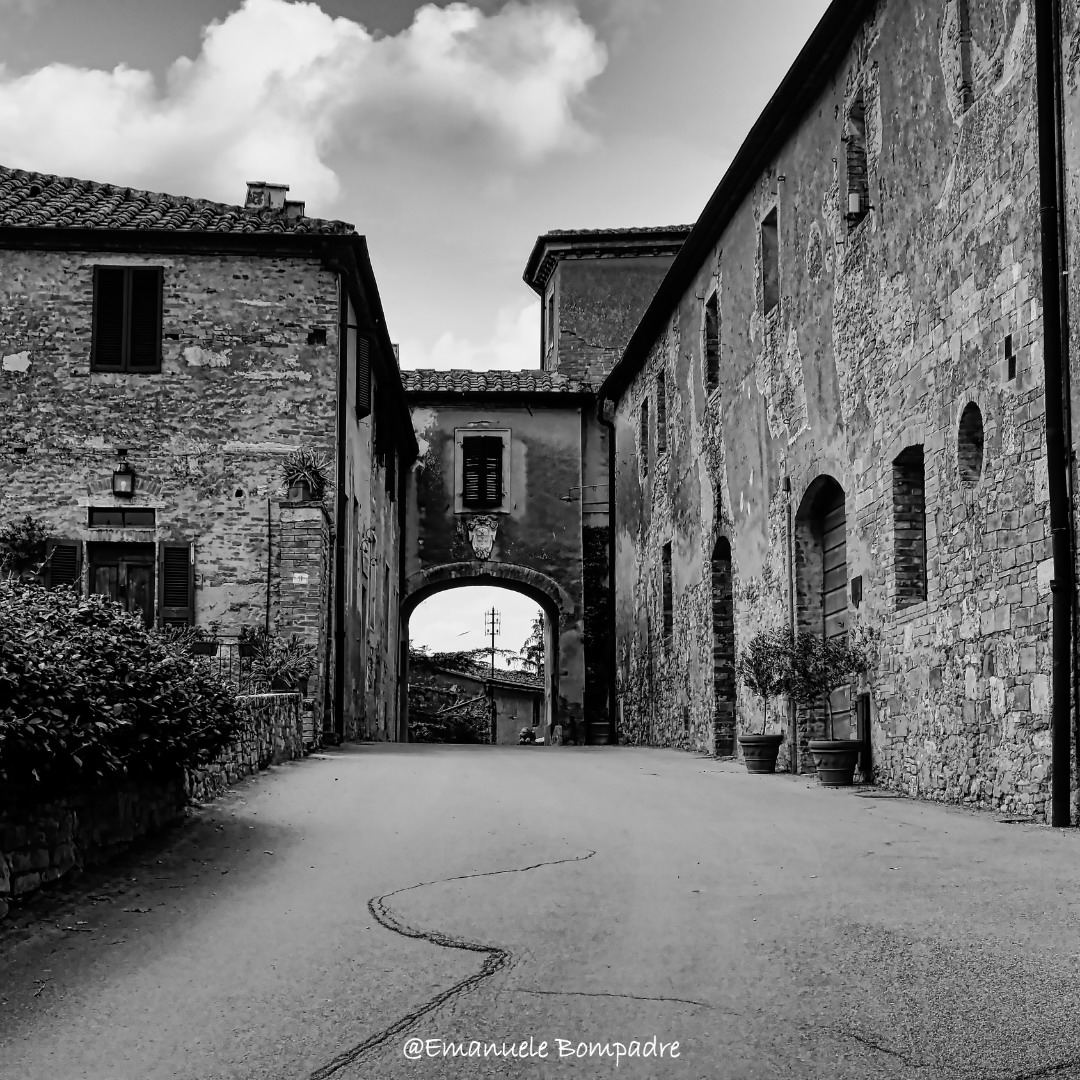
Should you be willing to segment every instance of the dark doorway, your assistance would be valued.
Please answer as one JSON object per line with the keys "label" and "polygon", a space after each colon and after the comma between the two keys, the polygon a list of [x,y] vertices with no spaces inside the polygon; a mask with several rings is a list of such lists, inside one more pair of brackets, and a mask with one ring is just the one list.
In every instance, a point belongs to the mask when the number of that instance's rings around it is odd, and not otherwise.
{"label": "dark doorway", "polygon": [[714,682],[714,752],[717,757],[733,756],[735,752],[735,720],[736,698],[735,671],[735,639],[731,550],[729,540],[720,537],[715,546],[712,559],[713,662]]}
{"label": "dark doorway", "polygon": [[109,596],[130,612],[140,615],[146,627],[153,627],[155,620],[155,550],[153,544],[128,544],[101,543],[89,545],[89,586],[91,592]]}

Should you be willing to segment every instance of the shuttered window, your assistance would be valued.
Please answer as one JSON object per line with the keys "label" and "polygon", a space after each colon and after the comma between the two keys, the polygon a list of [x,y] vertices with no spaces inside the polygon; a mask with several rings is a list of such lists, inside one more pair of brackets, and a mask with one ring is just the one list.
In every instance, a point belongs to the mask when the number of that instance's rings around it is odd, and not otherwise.
{"label": "shuttered window", "polygon": [[160,542],[158,555],[159,571],[159,585],[158,592],[159,602],[158,619],[159,625],[191,625],[194,620],[194,545],[187,543]]}
{"label": "shuttered window", "polygon": [[481,437],[467,437],[462,440],[463,463],[462,474],[463,489],[462,500],[465,506],[472,508],[493,508],[501,504],[503,492],[502,464],[503,460],[503,441],[500,437],[485,436]]}
{"label": "shuttered window", "polygon": [[82,569],[82,543],[74,540],[51,540],[47,547],[47,563],[45,569],[45,584],[50,589],[66,585],[73,586],[77,591],[81,591]]}
{"label": "shuttered window", "polygon": [[162,311],[162,291],[163,271],[161,267],[110,267],[100,266],[95,268],[91,369],[99,371],[157,372],[161,367]]}
{"label": "shuttered window", "polygon": [[362,419],[371,413],[371,377],[370,344],[366,337],[359,335],[357,339],[356,352],[355,390],[356,394],[355,406],[357,419]]}

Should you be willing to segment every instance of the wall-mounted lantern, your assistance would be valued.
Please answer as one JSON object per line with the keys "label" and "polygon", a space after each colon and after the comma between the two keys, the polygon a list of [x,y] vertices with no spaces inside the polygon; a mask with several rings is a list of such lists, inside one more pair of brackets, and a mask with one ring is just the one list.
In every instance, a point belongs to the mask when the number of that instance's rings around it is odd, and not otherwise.
{"label": "wall-mounted lantern", "polygon": [[117,466],[112,475],[112,491],[115,497],[128,498],[133,497],[135,474],[130,464],[122,460]]}

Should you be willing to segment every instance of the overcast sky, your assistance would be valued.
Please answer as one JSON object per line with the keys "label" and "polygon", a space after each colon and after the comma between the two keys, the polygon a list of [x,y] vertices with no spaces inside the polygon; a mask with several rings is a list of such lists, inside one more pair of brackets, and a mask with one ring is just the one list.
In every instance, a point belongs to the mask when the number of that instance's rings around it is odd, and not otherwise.
{"label": "overcast sky", "polygon": [[[312,215],[346,219],[366,234],[391,333],[405,367],[535,367],[539,357],[539,307],[520,277],[536,235],[552,229],[693,223],[747,132],[826,7],[825,0],[502,0],[421,4],[399,0],[0,0],[0,162],[12,166],[231,202],[242,202],[248,178],[287,182]],[[527,602],[505,593],[507,613]],[[480,601],[465,616],[483,626]]]}

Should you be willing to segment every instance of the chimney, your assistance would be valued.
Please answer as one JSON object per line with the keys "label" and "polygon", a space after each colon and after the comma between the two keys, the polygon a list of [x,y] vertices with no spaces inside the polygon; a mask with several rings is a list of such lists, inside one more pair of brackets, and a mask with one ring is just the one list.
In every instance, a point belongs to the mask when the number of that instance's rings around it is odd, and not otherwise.
{"label": "chimney", "polygon": [[291,219],[305,216],[305,202],[302,200],[290,200],[286,199],[284,202],[284,207],[287,218]]}
{"label": "chimney", "polygon": [[273,183],[261,180],[247,182],[247,195],[245,203],[246,208],[255,210],[272,209],[282,209],[286,204],[285,196],[290,187],[286,184]]}

